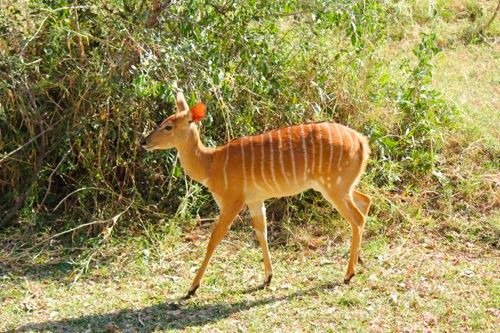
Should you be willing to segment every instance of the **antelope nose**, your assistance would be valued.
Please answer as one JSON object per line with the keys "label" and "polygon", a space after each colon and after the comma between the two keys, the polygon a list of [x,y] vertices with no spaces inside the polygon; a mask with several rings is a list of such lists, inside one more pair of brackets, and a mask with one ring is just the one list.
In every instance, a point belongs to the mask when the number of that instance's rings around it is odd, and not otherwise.
{"label": "antelope nose", "polygon": [[147,138],[143,137],[140,142],[141,147],[142,146],[146,145],[146,139]]}

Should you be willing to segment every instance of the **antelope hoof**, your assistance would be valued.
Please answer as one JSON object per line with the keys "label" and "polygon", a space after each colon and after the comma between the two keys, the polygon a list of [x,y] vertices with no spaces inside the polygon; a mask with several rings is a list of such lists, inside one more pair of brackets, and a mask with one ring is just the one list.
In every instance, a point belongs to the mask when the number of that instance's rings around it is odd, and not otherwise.
{"label": "antelope hoof", "polygon": [[199,287],[199,285],[196,286],[191,288],[190,289],[186,295],[181,299],[185,300],[189,299],[193,296],[194,296],[196,292]]}
{"label": "antelope hoof", "polygon": [[345,285],[349,284],[352,278],[355,274],[356,273],[352,273],[350,274],[345,276],[344,281],[343,281]]}
{"label": "antelope hoof", "polygon": [[266,288],[264,287],[269,287],[270,284],[272,279],[272,274],[270,274],[265,280],[263,283],[263,287]]}

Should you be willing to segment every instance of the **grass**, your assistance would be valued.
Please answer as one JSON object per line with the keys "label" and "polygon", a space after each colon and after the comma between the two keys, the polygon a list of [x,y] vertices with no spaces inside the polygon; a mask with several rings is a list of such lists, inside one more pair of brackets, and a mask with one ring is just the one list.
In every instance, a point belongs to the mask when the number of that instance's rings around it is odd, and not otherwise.
{"label": "grass", "polygon": [[498,138],[500,134],[497,124],[500,123],[500,116],[498,112],[500,105],[499,91],[500,75],[496,69],[500,66],[500,47],[497,43],[495,46],[478,45],[460,46],[445,50],[437,62],[436,74],[434,80],[434,85],[443,92],[447,99],[455,101],[462,111],[460,119],[464,128],[469,130],[472,135],[498,150],[499,146]]}
{"label": "grass", "polygon": [[348,246],[347,227],[336,240],[325,236],[313,246],[294,248],[292,244],[271,246],[275,273],[271,288],[256,290],[263,277],[261,254],[251,229],[245,224],[239,224],[220,246],[197,296],[189,301],[179,301],[187,289],[202,256],[209,232],[208,228],[195,229],[188,239],[167,238],[150,245],[141,238],[130,238],[124,243],[110,244],[102,249],[108,260],[102,261],[76,282],[72,282],[71,267],[64,263],[64,258],[57,258],[54,263],[46,265],[53,260],[40,260],[40,264],[20,265],[2,272],[2,299],[1,330],[32,331],[143,331],[184,329],[188,331],[260,331],[264,330],[333,331],[471,331],[494,332],[500,323],[498,309],[500,303],[498,254],[480,243],[452,242],[433,234],[398,235],[390,239],[381,237],[369,238],[363,245],[363,255],[366,265],[348,286],[341,284]]}

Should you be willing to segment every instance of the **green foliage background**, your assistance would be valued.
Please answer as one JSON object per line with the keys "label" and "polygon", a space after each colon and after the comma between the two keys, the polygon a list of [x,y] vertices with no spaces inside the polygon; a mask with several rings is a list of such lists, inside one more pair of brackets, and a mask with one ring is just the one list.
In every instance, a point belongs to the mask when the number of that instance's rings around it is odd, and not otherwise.
{"label": "green foliage background", "polygon": [[[172,111],[176,86],[184,90],[190,103],[200,100],[207,102],[209,113],[202,126],[204,141],[209,145],[221,144],[230,139],[290,124],[320,120],[330,120],[347,124],[370,137],[373,154],[362,186],[376,199],[370,222],[382,230],[411,218],[442,217],[456,214],[469,219],[489,212],[495,197],[487,182],[481,183],[472,195],[468,186],[458,181],[448,163],[461,151],[446,151],[449,140],[462,133],[456,118],[458,110],[431,87],[433,60],[440,50],[436,32],[422,33],[411,53],[391,65],[379,47],[404,34],[410,9],[397,1],[329,1],[325,0],[247,1],[165,1],[157,17],[149,1],[92,0],[88,1],[46,0],[7,2],[0,11],[0,227],[11,225],[39,229],[61,230],[95,220],[107,220],[123,211],[122,223],[129,231],[140,221],[151,223],[176,216],[183,218],[216,214],[214,205],[205,189],[184,177],[174,151],[147,153],[138,148],[139,139]],[[291,212],[300,216],[301,207],[306,207],[320,218],[326,218],[330,211],[315,193],[308,193],[297,198],[273,200],[269,213],[276,219],[286,219]],[[498,147],[484,147],[479,152],[494,170],[498,167]],[[445,5],[437,5],[433,14],[447,16]]]}

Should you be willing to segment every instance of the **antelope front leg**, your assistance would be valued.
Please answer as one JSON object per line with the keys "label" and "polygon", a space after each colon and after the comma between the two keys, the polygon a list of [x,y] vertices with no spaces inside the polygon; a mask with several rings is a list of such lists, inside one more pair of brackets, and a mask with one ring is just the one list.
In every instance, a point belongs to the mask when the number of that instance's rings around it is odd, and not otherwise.
{"label": "antelope front leg", "polygon": [[184,298],[187,299],[194,295],[199,286],[208,264],[216,247],[227,233],[230,228],[233,221],[236,215],[238,214],[242,207],[242,202],[236,202],[229,205],[222,205],[221,209],[221,213],[219,219],[212,232],[207,248],[206,254],[204,259],[195,277],[187,294]]}
{"label": "antelope front leg", "polygon": [[272,278],[272,266],[268,247],[267,236],[266,218],[265,211],[265,207],[263,202],[259,202],[255,203],[247,204],[252,218],[252,223],[255,230],[256,235],[262,250],[263,254],[263,258],[265,270],[265,277],[263,285],[264,287],[269,286]]}

